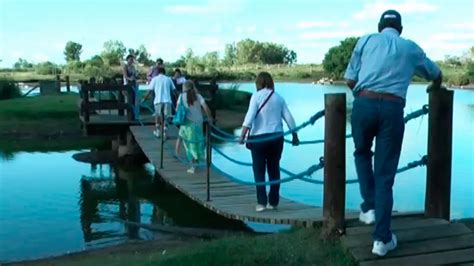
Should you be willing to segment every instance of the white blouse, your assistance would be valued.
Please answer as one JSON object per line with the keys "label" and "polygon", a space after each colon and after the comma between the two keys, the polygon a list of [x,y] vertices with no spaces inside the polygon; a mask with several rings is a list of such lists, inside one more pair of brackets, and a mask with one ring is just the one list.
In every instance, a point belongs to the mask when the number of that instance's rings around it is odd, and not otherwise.
{"label": "white blouse", "polygon": [[251,128],[250,135],[253,136],[264,134],[283,132],[283,127],[282,118],[286,123],[289,129],[297,128],[293,117],[289,110],[285,101],[278,93],[274,92],[265,105],[256,116],[257,111],[273,90],[265,88],[253,94],[250,100],[249,108],[244,119],[243,126]]}

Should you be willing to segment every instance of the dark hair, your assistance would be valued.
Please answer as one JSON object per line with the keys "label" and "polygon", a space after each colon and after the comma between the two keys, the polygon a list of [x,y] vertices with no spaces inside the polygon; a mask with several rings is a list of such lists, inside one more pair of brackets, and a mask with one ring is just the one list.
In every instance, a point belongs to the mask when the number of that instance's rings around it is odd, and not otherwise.
{"label": "dark hair", "polygon": [[176,68],[174,72],[177,73],[177,72],[181,74],[181,70],[178,68]]}
{"label": "dark hair", "polygon": [[163,64],[163,59],[159,58],[155,61],[158,62],[156,63]]}
{"label": "dark hair", "polygon": [[131,54],[129,54],[126,58],[126,60],[129,60],[130,58],[135,59],[135,56]]}
{"label": "dark hair", "polygon": [[274,82],[271,75],[267,72],[261,72],[257,75],[256,82],[255,80],[257,91],[262,89],[265,88],[270,89],[274,89]]}
{"label": "dark hair", "polygon": [[166,72],[165,68],[161,67],[158,68],[158,73],[161,74],[166,74]]}

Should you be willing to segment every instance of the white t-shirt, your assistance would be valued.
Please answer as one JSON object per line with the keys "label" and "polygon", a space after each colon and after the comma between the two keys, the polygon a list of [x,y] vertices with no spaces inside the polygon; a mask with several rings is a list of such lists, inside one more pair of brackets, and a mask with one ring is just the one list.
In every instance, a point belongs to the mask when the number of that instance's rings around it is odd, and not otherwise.
{"label": "white t-shirt", "polygon": [[172,102],[171,97],[171,91],[176,89],[171,78],[166,76],[162,74],[158,74],[160,75],[154,77],[151,81],[149,85],[149,89],[153,90],[155,94],[154,100],[154,104],[165,103],[170,103]]}
{"label": "white t-shirt", "polygon": [[183,76],[180,77],[176,79],[175,80],[177,85],[181,85],[185,83],[186,82],[186,78]]}
{"label": "white t-shirt", "polygon": [[193,122],[194,123],[202,123],[203,121],[202,106],[205,102],[205,99],[199,94],[197,94],[197,100],[195,101],[194,102],[192,106],[189,106],[187,102],[187,93],[181,93],[177,101],[177,105],[179,105],[182,97],[182,99],[184,104],[187,109],[187,116],[186,114],[187,119]]}
{"label": "white t-shirt", "polygon": [[278,93],[274,92],[265,105],[260,111],[256,117],[256,114],[258,109],[264,102],[273,90],[264,88],[253,94],[250,101],[249,108],[244,119],[243,126],[251,128],[250,133],[253,136],[263,134],[283,132],[283,125],[282,120],[284,120],[290,129],[296,128],[294,119],[289,110],[285,101]]}

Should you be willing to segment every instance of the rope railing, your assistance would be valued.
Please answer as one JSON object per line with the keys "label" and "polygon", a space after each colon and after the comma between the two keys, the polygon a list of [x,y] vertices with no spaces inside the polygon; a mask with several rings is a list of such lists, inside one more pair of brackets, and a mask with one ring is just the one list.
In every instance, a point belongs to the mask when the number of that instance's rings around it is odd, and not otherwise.
{"label": "rope railing", "polygon": [[[321,110],[312,116],[305,122],[293,129],[287,130],[288,131],[281,133],[283,134],[277,134],[269,136],[265,138],[260,138],[252,140],[253,139],[249,139],[244,142],[249,143],[257,143],[269,141],[297,132],[302,129],[308,126],[309,125],[313,125],[316,121],[324,116],[325,111]],[[213,125],[210,127],[224,136],[220,136],[214,133],[210,135],[215,138],[223,141],[232,142],[236,142],[238,141],[238,137],[232,134],[230,134],[224,131]]]}
{"label": "rope railing", "polygon": [[427,164],[428,160],[428,159],[427,155],[424,155],[420,160],[416,160],[407,164],[407,165],[398,169],[397,169],[396,173],[401,173],[411,169],[415,168],[419,166],[423,166]]}
{"label": "rope railing", "polygon": [[311,166],[306,170],[297,174],[293,174],[290,176],[276,180],[261,182],[245,181],[237,178],[223,171],[218,168],[213,164],[212,166],[215,171],[219,173],[223,176],[236,183],[249,186],[272,185],[284,183],[292,181],[298,179],[303,180],[305,176],[309,176],[311,175],[315,172],[323,168],[323,166],[319,163]]}
{"label": "rope railing", "polygon": [[[406,123],[411,120],[415,119],[424,115],[428,114],[429,108],[428,110],[428,105],[423,105],[423,107],[406,115],[404,118],[404,123]],[[324,143],[324,139],[317,139],[319,140],[305,141],[301,141],[300,140],[299,145],[318,144]],[[346,138],[352,138],[352,134],[348,134],[347,133]],[[292,141],[287,139],[283,140],[287,143],[292,143]]]}

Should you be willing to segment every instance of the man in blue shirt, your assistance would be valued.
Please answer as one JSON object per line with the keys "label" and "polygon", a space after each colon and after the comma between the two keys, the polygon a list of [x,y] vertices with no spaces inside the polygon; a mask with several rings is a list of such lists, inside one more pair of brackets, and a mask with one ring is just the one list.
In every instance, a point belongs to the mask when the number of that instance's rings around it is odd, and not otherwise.
{"label": "man in blue shirt", "polygon": [[[369,225],[375,222],[374,239],[372,253],[383,257],[388,251],[395,249],[397,245],[397,238],[390,230],[393,201],[392,189],[400,155],[404,131],[403,111],[407,89],[414,75],[433,81],[432,89],[441,88],[442,76],[440,69],[428,58],[420,47],[412,41],[401,38],[402,26],[400,14],[394,10],[388,10],[383,13],[378,24],[379,33],[371,34],[361,37],[354,48],[351,59],[344,76],[349,87],[353,90],[355,97],[351,118],[353,139],[355,144],[355,164],[360,186],[360,190],[363,201],[359,220]],[[375,137],[375,154],[371,149]],[[372,164],[372,156],[374,156],[374,168]]]}

